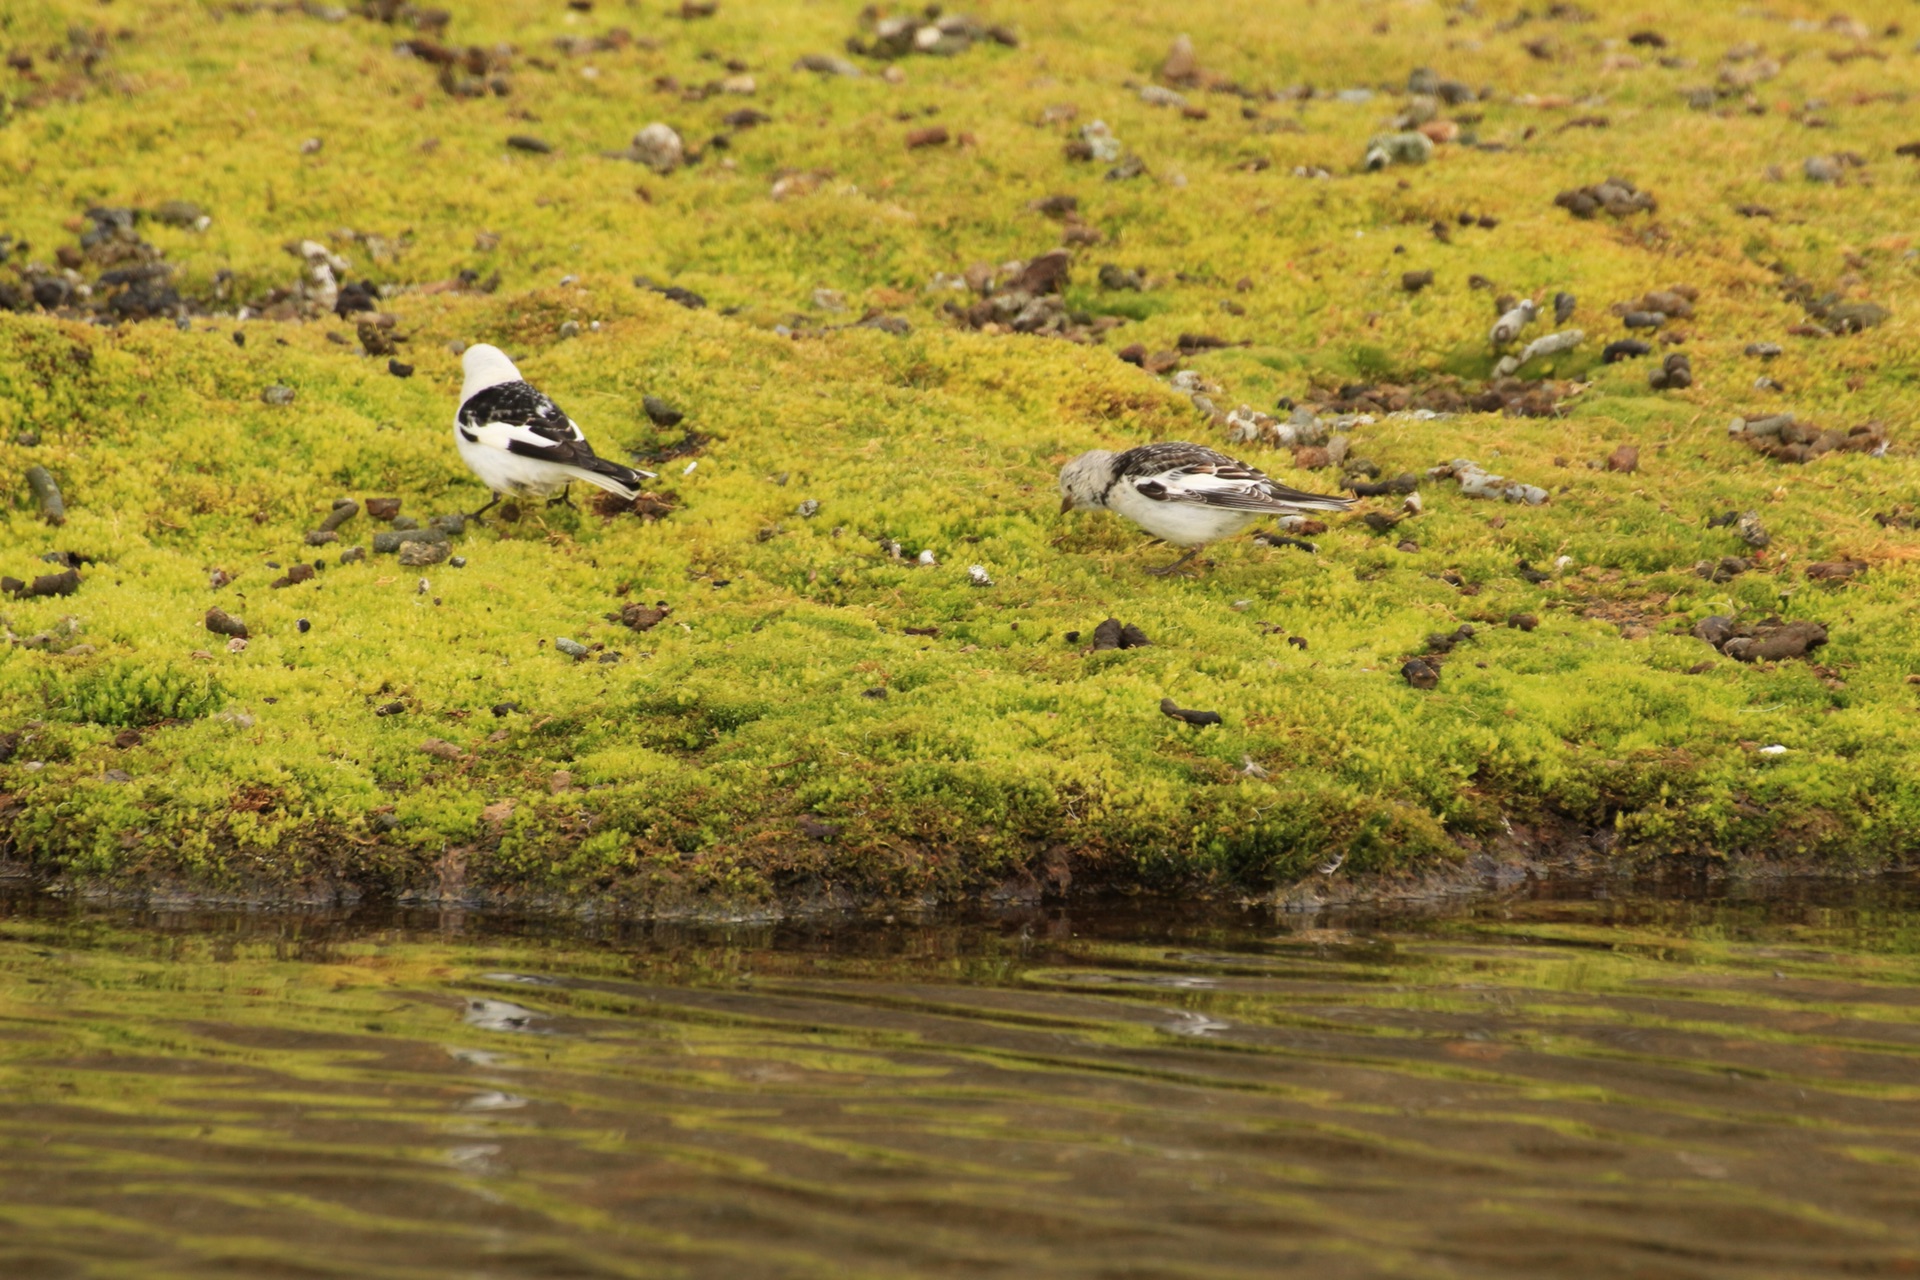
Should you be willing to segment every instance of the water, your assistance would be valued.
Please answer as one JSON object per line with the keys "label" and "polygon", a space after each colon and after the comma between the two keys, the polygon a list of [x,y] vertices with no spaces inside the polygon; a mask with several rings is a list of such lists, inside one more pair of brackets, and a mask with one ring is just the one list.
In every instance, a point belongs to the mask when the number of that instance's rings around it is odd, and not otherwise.
{"label": "water", "polygon": [[1886,884],[1705,901],[1568,897],[1486,904],[1448,916],[1352,914],[1307,920],[1169,909],[1043,913],[927,924],[572,930],[456,917],[135,916],[16,901],[0,921],[0,1277],[204,1277],[1710,1277],[1906,1275],[1920,1267],[1920,893]]}

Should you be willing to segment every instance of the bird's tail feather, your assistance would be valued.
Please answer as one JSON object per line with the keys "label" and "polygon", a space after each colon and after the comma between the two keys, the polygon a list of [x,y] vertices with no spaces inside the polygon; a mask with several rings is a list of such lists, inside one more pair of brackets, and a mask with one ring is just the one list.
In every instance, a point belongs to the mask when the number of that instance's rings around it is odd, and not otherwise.
{"label": "bird's tail feather", "polygon": [[643,471],[600,460],[598,468],[570,467],[566,469],[584,482],[610,492],[623,499],[632,500],[641,492],[641,480],[655,478],[655,473]]}

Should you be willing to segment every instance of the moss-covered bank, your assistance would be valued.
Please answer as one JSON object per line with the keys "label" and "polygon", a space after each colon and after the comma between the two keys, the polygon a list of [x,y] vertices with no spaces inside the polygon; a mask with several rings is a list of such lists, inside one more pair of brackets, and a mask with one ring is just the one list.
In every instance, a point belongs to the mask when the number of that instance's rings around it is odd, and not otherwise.
{"label": "moss-covered bank", "polygon": [[[0,226],[17,313],[0,314],[0,571],[27,582],[76,557],[77,593],[6,600],[0,689],[6,858],[69,885],[617,896],[630,903],[958,894],[996,885],[1283,886],[1343,853],[1339,876],[1420,867],[1549,831],[1613,859],[1783,857],[1878,866],[1920,845],[1913,603],[1916,304],[1910,106],[1916,59],[1905,4],[1857,6],[1854,27],[1699,12],[1519,20],[1517,5],[1235,4],[982,6],[1020,38],[847,77],[794,68],[861,31],[857,4],[725,3],[708,19],[646,5],[454,4],[445,29],[299,6],[35,2],[0,16]],[[1110,517],[1061,519],[1052,475],[1082,448],[1224,434],[1165,379],[1114,358],[1128,344],[1178,352],[1183,333],[1245,343],[1185,356],[1220,406],[1333,402],[1342,384],[1484,380],[1492,295],[1574,293],[1587,342],[1544,374],[1574,387],[1560,417],[1386,417],[1351,428],[1352,450],[1390,476],[1463,456],[1553,493],[1544,507],[1467,501],[1451,482],[1423,481],[1423,511],[1382,533],[1349,516],[1304,551],[1243,540],[1187,581],[1142,576],[1159,554]],[[338,497],[396,496],[420,520],[482,502],[450,445],[459,342],[502,344],[612,453],[666,458],[648,515],[555,509],[458,535],[460,567],[339,558],[383,527],[362,509],[327,546],[303,544]],[[965,327],[935,275],[1041,254],[1068,240],[1070,311],[1125,319],[1086,344]],[[1653,392],[1642,361],[1600,364],[1599,347],[1624,333],[1608,306],[1680,282],[1700,293],[1686,332],[1694,386]],[[1488,92],[1441,109],[1466,131],[1425,166],[1357,171],[1419,64]],[[1728,418],[1789,410],[1828,427],[1884,422],[1892,447],[1787,465],[1727,437]],[[1823,621],[1832,639],[1807,662],[1735,663],[1687,633],[1709,613]],[[334,281],[380,286],[406,379],[329,310],[301,239],[346,258]],[[1658,198],[1654,214],[1576,220],[1552,198],[1620,171]],[[664,175],[608,154],[653,119],[675,125],[697,162]],[[1141,98],[1184,31],[1204,70],[1185,111]],[[1862,334],[1815,337],[1805,302],[1829,291],[1891,313]],[[1145,166],[1128,179],[1064,150],[1098,117]],[[1465,621],[1479,626],[1426,691],[1401,680],[1401,663]],[[108,326],[86,317],[155,252],[175,271]],[[1086,635],[1108,615],[1142,627],[1152,646],[1089,654]],[[1302,487],[1338,484],[1276,448],[1239,452]],[[24,477],[37,464],[60,482],[68,520],[49,525]],[[152,210],[192,201],[102,240],[89,207]],[[396,41],[494,49],[441,73]],[[1754,510],[1772,541],[1758,553],[1710,516]],[[1159,714],[1162,696],[1225,718],[1199,731]],[[210,606],[246,620],[243,650],[202,626]],[[1870,567],[1841,581],[1810,578],[1809,563],[1853,559]],[[1754,566],[1717,583],[1694,565],[1739,554]],[[619,621],[623,604],[671,609],[644,633]],[[700,293],[701,310],[632,283],[635,275]],[[1837,184],[1804,177],[1803,160],[1840,153]],[[687,413],[676,427],[648,420],[645,394]],[[1639,448],[1637,472],[1597,466],[1622,443]],[[870,312],[907,320],[911,332],[847,326]],[[272,586],[299,560],[325,563],[310,581]],[[948,142],[906,147],[935,122]]]}

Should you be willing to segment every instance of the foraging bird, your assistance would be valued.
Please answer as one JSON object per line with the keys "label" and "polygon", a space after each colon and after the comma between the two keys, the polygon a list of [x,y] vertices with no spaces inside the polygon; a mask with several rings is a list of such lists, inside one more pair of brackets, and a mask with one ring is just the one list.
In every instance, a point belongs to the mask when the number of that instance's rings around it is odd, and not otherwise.
{"label": "foraging bird", "polygon": [[1267,514],[1292,514],[1307,510],[1344,511],[1352,505],[1353,499],[1307,493],[1281,485],[1251,466],[1206,447],[1186,442],[1163,442],[1137,447],[1119,454],[1096,449],[1069,461],[1061,470],[1062,511],[1105,508],[1126,517],[1153,537],[1190,550],[1173,564],[1147,571],[1160,577],[1182,568],[1209,542],[1238,533]]}
{"label": "foraging bird", "polygon": [[642,479],[654,479],[654,473],[630,468],[598,457],[577,426],[552,400],[526,382],[510,359],[495,346],[478,344],[467,348],[463,356],[464,380],[455,425],[455,441],[462,459],[492,493],[492,500],[472,515],[479,516],[508,495],[566,501],[571,482],[586,482],[630,501],[640,493]]}

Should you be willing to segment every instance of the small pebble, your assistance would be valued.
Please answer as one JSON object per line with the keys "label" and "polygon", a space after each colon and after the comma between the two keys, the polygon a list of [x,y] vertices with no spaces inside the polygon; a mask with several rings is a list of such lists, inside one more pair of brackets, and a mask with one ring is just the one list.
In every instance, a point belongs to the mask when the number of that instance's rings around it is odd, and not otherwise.
{"label": "small pebble", "polygon": [[451,567],[457,569],[466,567],[467,561],[465,557],[461,556],[454,556],[448,562]]}
{"label": "small pebble", "polygon": [[567,637],[556,638],[555,646],[561,652],[577,660],[585,658],[589,651],[587,646]]}
{"label": "small pebble", "polygon": [[309,620],[305,618],[299,618],[296,623],[297,631],[302,634],[309,632],[311,628],[311,624]]}
{"label": "small pebble", "polygon": [[291,404],[295,398],[295,393],[293,389],[283,385],[275,384],[264,389],[261,395],[262,401],[267,404],[277,406],[283,406]]}

